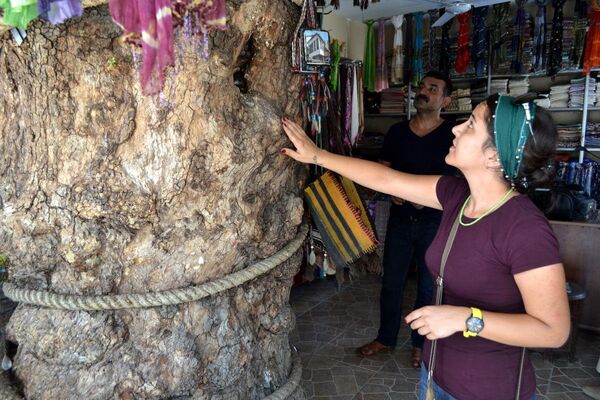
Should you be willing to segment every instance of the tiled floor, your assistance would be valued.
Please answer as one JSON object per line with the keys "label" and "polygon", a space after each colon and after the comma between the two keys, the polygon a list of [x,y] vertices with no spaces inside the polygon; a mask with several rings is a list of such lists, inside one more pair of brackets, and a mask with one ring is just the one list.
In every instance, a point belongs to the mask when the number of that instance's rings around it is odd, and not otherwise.
{"label": "tiled floor", "polygon": [[[378,330],[380,278],[370,274],[352,282],[346,282],[339,291],[333,279],[316,281],[292,289],[290,302],[297,316],[297,327],[291,337],[291,341],[299,351],[303,366],[303,377],[302,384],[309,399],[371,400],[390,399],[416,399],[419,372],[410,367],[409,354],[411,347],[408,326],[401,327],[398,347],[393,354],[380,354],[372,358],[358,357],[355,348],[374,339]],[[538,378],[538,400],[591,400],[582,392],[581,387],[587,385],[600,385],[600,375],[594,370],[600,354],[600,335],[581,330],[577,348],[577,360],[570,364],[564,355],[555,354],[551,361],[545,360],[539,352],[530,352]],[[408,290],[404,309],[408,312],[414,300],[414,290]],[[415,287],[415,280],[408,280],[407,289]]]}

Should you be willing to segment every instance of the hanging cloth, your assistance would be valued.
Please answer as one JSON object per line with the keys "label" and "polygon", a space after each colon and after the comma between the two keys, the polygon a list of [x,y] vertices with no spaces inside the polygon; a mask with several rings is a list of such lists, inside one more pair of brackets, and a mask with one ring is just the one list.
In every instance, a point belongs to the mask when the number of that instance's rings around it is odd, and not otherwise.
{"label": "hanging cloth", "polygon": [[423,67],[423,18],[424,12],[419,12],[414,14],[414,43],[413,58],[412,79],[412,83],[416,86],[418,86],[423,78],[424,74]]}
{"label": "hanging cloth", "polygon": [[563,8],[566,0],[553,0],[552,3],[554,10],[554,14],[552,24],[551,40],[550,45],[548,61],[548,75],[554,76],[562,68],[563,32]]}
{"label": "hanging cloth", "polygon": [[124,31],[126,37],[138,37],[142,48],[142,63],[140,74],[141,91],[145,95],[154,95],[160,93],[164,85],[165,77],[165,70],[174,63],[173,34],[173,25],[170,0],[136,0],[132,1],[118,0],[109,0],[109,9],[113,19]]}
{"label": "hanging cloth", "polygon": [[403,75],[407,80],[411,80],[412,75],[413,45],[414,45],[413,34],[413,20],[414,18],[412,14],[410,14],[405,16],[405,23],[404,52],[404,59],[408,61],[404,63],[404,70]]}
{"label": "hanging cloth", "polygon": [[387,66],[385,48],[385,19],[381,17],[378,21],[378,35],[377,48],[377,52],[376,79],[376,91],[379,92],[389,87],[387,70]]}
{"label": "hanging cloth", "polygon": [[331,45],[331,70],[329,79],[330,87],[331,91],[337,92],[339,81],[339,64],[341,56],[341,52],[340,45],[339,41],[337,39],[333,39]]}
{"label": "hanging cloth", "polygon": [[428,59],[429,57],[428,63],[427,70],[439,70],[440,56],[436,50],[436,41],[442,40],[440,39],[441,29],[438,27],[431,27],[431,24],[439,18],[439,13],[437,9],[433,9],[428,11],[429,17],[429,22],[430,26],[429,28]]}
{"label": "hanging cloth", "polygon": [[526,0],[516,0],[517,9],[514,22],[513,39],[512,37],[511,49],[513,54],[513,58],[511,67],[513,72],[518,74],[523,72],[523,52],[525,36],[526,13],[524,7]]}
{"label": "hanging cloth", "polygon": [[450,67],[451,67],[449,50],[450,48],[450,30],[453,23],[454,18],[449,22],[442,26],[442,36],[440,44],[440,54],[439,71],[444,74],[448,76],[450,75]]}
{"label": "hanging cloth", "polygon": [[456,17],[458,21],[459,25],[458,40],[458,48],[455,68],[457,73],[462,74],[466,72],[468,68],[470,61],[470,51],[469,46],[470,42],[469,37],[469,28],[468,24],[471,16],[471,12],[469,11],[464,13],[460,14]]}
{"label": "hanging cloth", "polygon": [[3,11],[2,19],[4,24],[10,26],[22,29],[26,29],[28,24],[38,16],[38,9],[37,0],[0,0],[0,7]]}
{"label": "hanging cloth", "polygon": [[500,70],[503,72],[508,72],[506,67],[507,61],[507,55],[506,36],[508,35],[506,27],[510,25],[510,3],[503,3],[501,4],[497,4],[493,6],[493,15],[492,19],[493,23],[490,34],[492,43],[493,61],[493,70],[496,71]]}
{"label": "hanging cloth", "polygon": [[352,118],[353,100],[352,96],[353,92],[354,76],[354,70],[353,63],[349,62],[340,64],[340,76],[341,80],[340,87],[340,96],[341,130],[342,142],[345,150],[343,154],[351,154],[352,145],[352,141],[351,137],[352,133]]}
{"label": "hanging cloth", "polygon": [[536,0],[537,6],[537,12],[535,20],[534,35],[533,69],[535,71],[540,71],[545,69],[546,55],[546,6],[549,0]]}
{"label": "hanging cloth", "polygon": [[570,56],[570,60],[572,65],[579,67],[582,65],[583,54],[587,28],[588,28],[587,9],[587,0],[576,0],[575,4],[574,13],[575,18],[574,23],[574,30],[573,34],[574,38],[574,44]]}
{"label": "hanging cloth", "polygon": [[375,91],[376,81],[376,52],[374,31],[373,27],[374,21],[370,20],[366,22],[367,26],[366,43],[364,61],[364,75],[363,77],[365,86],[368,91]]}
{"label": "hanging cloth", "polygon": [[38,10],[40,17],[47,20],[54,25],[59,24],[70,18],[81,16],[83,11],[81,0],[38,0]]}
{"label": "hanging cloth", "polygon": [[589,18],[589,29],[587,35],[583,65],[583,69],[587,74],[591,68],[600,67],[600,5],[594,1],[591,8],[591,15]]}
{"label": "hanging cloth", "polygon": [[356,65],[352,64],[353,71],[352,76],[352,98],[351,119],[350,140],[353,147],[356,145],[359,133],[360,124],[359,113],[358,79]]}
{"label": "hanging cloth", "polygon": [[403,43],[402,26],[404,19],[404,15],[397,15],[391,18],[392,23],[395,29],[393,53],[392,65],[391,78],[392,83],[397,84],[402,83],[403,79],[403,66],[404,62],[403,49]]}
{"label": "hanging cloth", "polygon": [[362,67],[362,62],[358,61],[354,61],[354,69],[355,77],[357,84],[357,89],[358,115],[359,121],[358,134],[357,141],[360,141],[363,135],[364,131],[364,110],[363,89],[363,85],[362,74],[363,76]]}
{"label": "hanging cloth", "polygon": [[485,23],[488,14],[489,6],[475,7],[472,12],[472,19],[473,25],[472,40],[473,44],[472,51],[472,58],[476,76],[481,76],[486,73],[487,57],[487,49],[488,45],[487,38],[487,33]]}

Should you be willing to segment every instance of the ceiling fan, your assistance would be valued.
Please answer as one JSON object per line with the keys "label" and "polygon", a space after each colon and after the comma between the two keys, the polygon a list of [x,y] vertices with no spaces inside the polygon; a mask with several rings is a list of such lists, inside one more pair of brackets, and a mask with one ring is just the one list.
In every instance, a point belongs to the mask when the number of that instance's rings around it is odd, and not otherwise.
{"label": "ceiling fan", "polygon": [[425,0],[426,2],[438,5],[436,8],[444,8],[445,10],[444,14],[439,17],[430,27],[440,27],[457,15],[464,13],[475,7],[479,7],[512,1],[510,0],[471,0],[461,1]]}

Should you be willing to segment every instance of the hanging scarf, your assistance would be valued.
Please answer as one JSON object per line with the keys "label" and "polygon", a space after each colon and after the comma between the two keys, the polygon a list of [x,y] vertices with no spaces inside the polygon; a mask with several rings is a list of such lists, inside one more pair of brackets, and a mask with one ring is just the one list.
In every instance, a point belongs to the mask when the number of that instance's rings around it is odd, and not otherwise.
{"label": "hanging scarf", "polygon": [[414,14],[414,44],[412,76],[412,83],[416,86],[418,86],[423,78],[424,74],[423,67],[423,58],[422,54],[423,48],[423,12],[418,12]]}
{"label": "hanging scarf", "polygon": [[442,26],[442,38],[440,44],[440,48],[439,52],[440,54],[439,71],[444,74],[448,76],[450,75],[450,70],[451,66],[449,48],[450,50],[450,30],[454,19],[447,23]]}
{"label": "hanging scarf", "polygon": [[352,78],[352,96],[351,121],[350,138],[352,146],[356,145],[358,139],[360,124],[359,99],[358,90],[359,92],[357,69],[354,63],[352,65],[353,69]]}
{"label": "hanging scarf", "polygon": [[570,60],[573,66],[579,67],[582,65],[582,61],[585,42],[586,32],[588,27],[587,12],[587,0],[576,0],[574,12],[575,17],[574,24],[574,33],[573,31],[574,42],[573,49],[570,56]]}
{"label": "hanging scarf", "polygon": [[81,0],[38,0],[38,10],[40,17],[47,20],[54,25],[61,23],[70,18],[81,16],[83,11]]}
{"label": "hanging scarf", "polygon": [[387,72],[387,65],[385,53],[385,19],[381,17],[378,21],[378,32],[376,68],[376,85],[375,90],[379,92],[389,87]]}
{"label": "hanging scarf", "polygon": [[474,8],[472,12],[473,30],[472,34],[473,40],[472,55],[473,63],[475,70],[476,76],[481,76],[486,73],[487,57],[487,49],[488,45],[487,40],[487,33],[485,27],[485,22],[489,8],[488,6]]}
{"label": "hanging scarf", "polygon": [[429,21],[430,29],[429,27],[428,59],[429,57],[427,70],[439,70],[440,58],[440,54],[436,50],[436,40],[441,40],[440,35],[442,30],[438,27],[431,27],[434,21],[438,18],[439,14],[438,10],[434,9],[428,11],[429,17]]}
{"label": "hanging scarf", "polygon": [[365,49],[364,62],[364,74],[363,78],[365,87],[369,91],[375,91],[376,79],[376,55],[375,42],[374,31],[373,27],[374,21],[370,19],[367,23],[366,45]]}
{"label": "hanging scarf", "polygon": [[340,64],[340,75],[341,79],[340,94],[341,94],[340,101],[341,123],[341,132],[342,140],[345,150],[344,154],[351,154],[352,142],[351,138],[352,126],[352,106],[353,102],[352,98],[354,79],[354,68],[353,63],[348,62]]}
{"label": "hanging scarf", "polygon": [[137,40],[142,46],[142,64],[140,72],[140,79],[141,87],[143,95],[154,95],[160,93],[164,85],[165,70],[174,63],[173,34],[173,25],[170,0],[156,0],[152,1],[140,0],[129,1],[121,0],[109,0],[109,9],[113,19],[124,31],[125,38],[132,41]]}
{"label": "hanging scarf", "polygon": [[493,25],[490,34],[491,34],[493,57],[493,70],[498,71],[507,61],[507,55],[506,36],[508,35],[506,27],[510,24],[510,3],[503,3],[501,4],[497,4],[493,6],[493,19],[492,17]]}
{"label": "hanging scarf", "polygon": [[522,73],[523,65],[523,51],[524,45],[526,16],[524,8],[525,0],[516,0],[517,9],[514,24],[513,36],[511,46],[513,57],[511,68],[514,73]]}
{"label": "hanging scarf", "polygon": [[458,40],[458,48],[455,68],[457,73],[462,74],[466,72],[468,68],[470,62],[469,39],[469,30],[468,23],[471,16],[471,12],[470,11],[460,14],[456,17],[458,21],[459,25]]}
{"label": "hanging scarf", "polygon": [[553,0],[552,2],[554,9],[554,14],[552,24],[551,40],[550,45],[548,63],[548,74],[552,76],[556,74],[562,67],[562,53],[563,45],[562,47],[563,33],[563,8],[566,0]]}
{"label": "hanging scarf", "polygon": [[403,76],[408,80],[410,80],[412,76],[412,61],[414,56],[413,51],[414,40],[413,39],[414,32],[413,31],[413,19],[414,19],[412,14],[405,15],[405,21],[404,54],[404,59],[409,61],[404,63],[404,71]]}
{"label": "hanging scarf", "polygon": [[600,67],[600,5],[596,2],[592,2],[591,15],[589,19],[589,29],[587,36],[583,66],[584,71],[588,73],[592,67]]}
{"label": "hanging scarf", "polygon": [[22,29],[26,29],[28,24],[38,16],[38,9],[37,0],[0,0],[0,7],[3,11],[2,22],[6,25]]}
{"label": "hanging scarf", "polygon": [[338,85],[339,81],[339,64],[341,56],[341,53],[339,41],[337,39],[333,39],[331,43],[331,70],[329,80],[330,85],[330,89],[335,92],[337,92]]}
{"label": "hanging scarf", "polygon": [[395,30],[394,40],[393,55],[392,64],[391,79],[392,83],[397,84],[402,83],[403,79],[403,64],[404,62],[402,36],[402,25],[405,17],[401,14],[400,15],[394,16],[391,20],[394,26]]}
{"label": "hanging scarf", "polygon": [[515,104],[513,97],[501,95],[498,99],[494,117],[494,133],[497,151],[506,179],[513,184],[517,180],[520,166],[523,158],[523,150],[529,136],[531,125],[535,115],[535,105],[533,102],[529,103],[531,121],[528,124],[524,107],[520,104]]}
{"label": "hanging scarf", "polygon": [[549,0],[536,0],[537,6],[538,7],[535,20],[534,37],[533,67],[534,71],[540,71],[545,69],[546,55],[546,6]]}

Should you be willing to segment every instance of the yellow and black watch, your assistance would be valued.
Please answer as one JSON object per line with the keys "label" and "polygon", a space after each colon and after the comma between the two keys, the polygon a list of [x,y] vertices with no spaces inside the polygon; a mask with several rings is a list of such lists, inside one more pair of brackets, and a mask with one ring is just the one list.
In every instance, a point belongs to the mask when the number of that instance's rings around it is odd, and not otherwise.
{"label": "yellow and black watch", "polygon": [[467,338],[476,336],[482,331],[484,327],[483,314],[481,310],[472,306],[471,309],[472,314],[466,321],[466,328],[463,332],[463,336]]}

